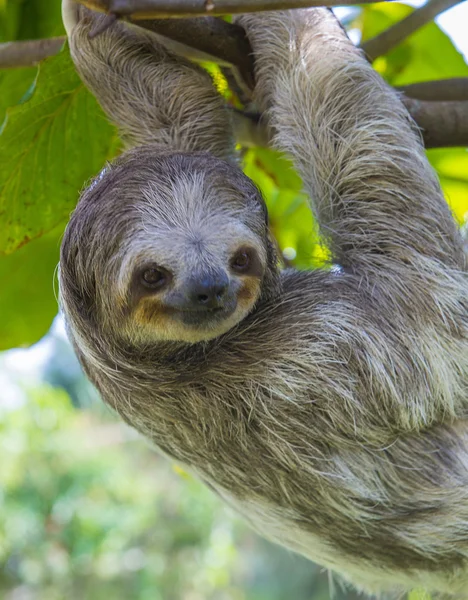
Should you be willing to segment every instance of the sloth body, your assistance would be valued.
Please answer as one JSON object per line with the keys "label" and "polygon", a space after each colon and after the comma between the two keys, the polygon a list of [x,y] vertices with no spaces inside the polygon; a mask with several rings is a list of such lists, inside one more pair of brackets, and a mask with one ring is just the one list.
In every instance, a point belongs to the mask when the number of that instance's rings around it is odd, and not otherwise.
{"label": "sloth body", "polygon": [[236,165],[228,113],[205,72],[167,51],[151,37],[118,23],[93,40],[87,37],[96,17],[68,6],[67,15],[72,55],[80,73],[132,148],[106,169],[83,194],[64,237],[60,267],[61,301],[73,344],[86,373],[109,405],[168,455],[196,474],[265,536],[337,572],[364,591],[400,593],[420,584],[436,592],[468,597],[468,286],[462,240],[403,105],[350,43],[330,12],[321,8],[240,17],[255,52],[258,105],[267,113],[279,149],[290,153],[302,177],[323,234],[340,269],[308,272],[280,271],[268,231],[266,210],[261,195]]}

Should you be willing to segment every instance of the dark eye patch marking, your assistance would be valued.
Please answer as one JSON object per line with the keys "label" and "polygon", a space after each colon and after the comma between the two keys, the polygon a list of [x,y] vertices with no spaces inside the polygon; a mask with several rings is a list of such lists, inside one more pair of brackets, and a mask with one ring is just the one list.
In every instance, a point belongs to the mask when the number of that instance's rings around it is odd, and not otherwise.
{"label": "dark eye patch marking", "polygon": [[240,247],[234,254],[231,259],[230,264],[231,269],[235,274],[261,277],[263,273],[263,268],[257,252],[254,248],[248,247]]}

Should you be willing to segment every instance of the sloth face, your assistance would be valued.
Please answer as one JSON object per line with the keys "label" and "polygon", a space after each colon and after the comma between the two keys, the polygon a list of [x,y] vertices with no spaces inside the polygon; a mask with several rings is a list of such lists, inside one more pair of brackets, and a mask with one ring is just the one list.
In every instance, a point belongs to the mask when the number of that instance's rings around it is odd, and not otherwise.
{"label": "sloth face", "polygon": [[67,229],[62,246],[61,267],[61,293],[65,316],[73,316],[74,306],[100,330],[115,333],[133,343],[144,343],[161,340],[193,343],[214,338],[228,331],[251,312],[260,296],[265,276],[272,263],[264,203],[254,185],[236,168],[207,155],[174,155],[153,157],[146,148],[129,153],[106,172],[84,193]]}
{"label": "sloth face", "polygon": [[146,214],[144,229],[134,233],[132,242],[126,246],[137,252],[126,254],[120,269],[118,288],[127,316],[127,332],[130,338],[195,342],[216,337],[227,331],[246,316],[252,309],[260,294],[266,263],[266,255],[261,239],[236,219],[228,218],[225,213],[221,220],[215,212],[198,220],[194,214],[185,222],[180,221],[176,227],[156,219],[152,224]]}

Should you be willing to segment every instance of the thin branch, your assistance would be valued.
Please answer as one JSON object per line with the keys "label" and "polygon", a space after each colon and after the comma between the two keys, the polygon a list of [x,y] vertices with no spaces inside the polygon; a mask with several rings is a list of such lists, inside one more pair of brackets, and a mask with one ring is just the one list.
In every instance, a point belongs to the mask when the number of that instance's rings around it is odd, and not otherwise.
{"label": "thin branch", "polygon": [[66,37],[58,37],[54,38],[29,41],[21,41],[9,42],[0,44],[0,68],[7,68],[33,66],[45,58],[58,53],[65,41]]}
{"label": "thin branch", "polygon": [[398,90],[404,93],[407,97],[429,101],[468,101],[468,77],[465,78],[458,78],[421,82],[397,87]]}
{"label": "thin branch", "polygon": [[[224,66],[239,65],[244,62],[243,54],[251,50],[243,29],[218,18],[207,17],[202,19],[198,18],[186,19],[162,19],[138,20],[136,24],[141,27],[160,35],[199,51],[211,59]],[[129,22],[134,22],[133,18],[129,18]]]}
{"label": "thin branch", "polygon": [[[236,67],[246,82],[253,83],[253,65],[251,48],[242,28],[238,26],[213,17],[204,18],[178,19],[139,20],[137,25],[155,33],[174,43],[167,44],[177,53],[192,59],[200,61],[213,61],[223,66]],[[56,54],[61,48],[66,38],[62,37],[28,41],[17,41],[0,44],[0,68],[31,66],[36,64],[46,57]]]}
{"label": "thin branch", "polygon": [[468,146],[468,101],[436,102],[425,101],[411,98],[404,98],[404,104],[417,124],[421,128],[426,149],[427,148]]}
{"label": "thin branch", "polygon": [[[134,19],[155,19],[173,17],[181,17],[234,14],[275,10],[323,6],[336,6],[336,0],[77,0],[82,4],[100,12],[112,13],[126,17],[130,16]],[[373,3],[377,0],[340,0],[340,5],[351,5]]]}
{"label": "thin branch", "polygon": [[464,0],[429,0],[425,5],[417,9],[407,17],[394,25],[380,34],[362,43],[361,47],[371,61],[388,52],[399,44],[405,39],[426,24],[434,20],[438,15],[463,1]]}
{"label": "thin branch", "polygon": [[[212,17],[180,19],[161,19],[141,20],[135,21],[139,26],[165,37],[185,46],[187,50],[184,55],[191,54],[190,58],[194,58],[187,45],[188,42],[191,48],[201,52],[203,56],[224,66],[234,66],[240,75],[236,78],[239,83],[246,82],[249,87],[253,89],[253,57],[251,48],[244,31],[240,26],[228,23],[224,20]],[[133,18],[128,19],[133,23]]]}

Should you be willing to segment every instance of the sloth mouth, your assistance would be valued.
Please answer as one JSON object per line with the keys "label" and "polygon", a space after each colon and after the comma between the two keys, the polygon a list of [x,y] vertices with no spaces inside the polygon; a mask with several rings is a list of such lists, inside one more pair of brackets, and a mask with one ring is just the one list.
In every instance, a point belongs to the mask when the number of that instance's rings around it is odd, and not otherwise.
{"label": "sloth mouth", "polygon": [[223,307],[214,307],[212,308],[199,308],[201,309],[193,308],[184,308],[172,309],[176,312],[189,313],[196,313],[201,314],[221,312],[227,310]]}
{"label": "sloth mouth", "polygon": [[172,308],[171,312],[173,316],[185,325],[195,327],[211,327],[216,325],[233,314],[238,303],[234,303],[230,306],[217,307],[201,309],[191,308]]}

